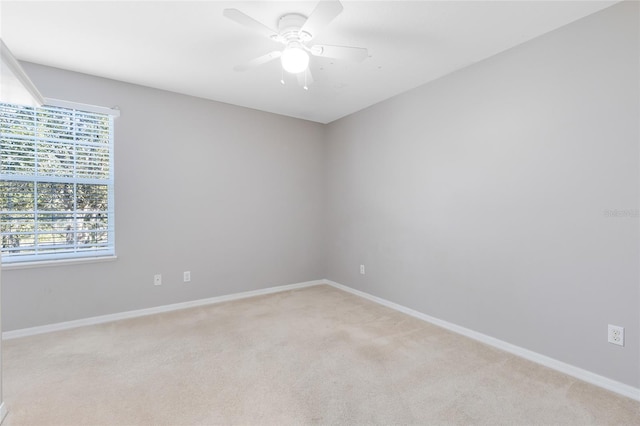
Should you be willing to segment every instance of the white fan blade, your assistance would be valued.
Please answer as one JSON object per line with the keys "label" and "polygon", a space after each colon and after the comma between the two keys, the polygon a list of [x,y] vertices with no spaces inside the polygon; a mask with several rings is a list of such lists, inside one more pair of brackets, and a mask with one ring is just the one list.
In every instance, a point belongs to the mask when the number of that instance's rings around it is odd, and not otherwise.
{"label": "white fan blade", "polygon": [[313,38],[336,17],[343,11],[343,7],[340,1],[334,0],[329,1],[320,1],[317,5],[300,30],[301,33],[307,33],[310,37],[307,41]]}
{"label": "white fan blade", "polygon": [[309,86],[314,82],[313,77],[309,68],[308,68],[304,71],[306,72],[301,72],[297,74],[297,78],[299,86],[303,87],[307,91]]}
{"label": "white fan blade", "polygon": [[281,51],[274,51],[256,58],[244,64],[239,65],[234,67],[234,71],[244,71],[257,66],[264,64],[273,60],[280,57],[282,53]]}
{"label": "white fan blade", "polygon": [[278,33],[260,22],[254,19],[240,11],[232,8],[228,8],[223,10],[223,15],[228,18],[243,26],[248,27],[257,32],[267,37],[275,40],[280,42],[280,37]]}
{"label": "white fan blade", "polygon": [[362,61],[368,57],[368,50],[365,48],[342,46],[320,45],[313,45],[310,49],[311,54],[315,56],[349,60],[358,62]]}

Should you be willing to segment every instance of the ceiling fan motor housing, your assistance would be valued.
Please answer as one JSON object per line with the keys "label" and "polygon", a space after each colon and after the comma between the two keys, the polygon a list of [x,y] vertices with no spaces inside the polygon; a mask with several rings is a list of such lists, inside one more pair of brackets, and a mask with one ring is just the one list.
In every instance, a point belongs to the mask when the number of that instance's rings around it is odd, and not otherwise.
{"label": "ceiling fan motor housing", "polygon": [[286,45],[292,42],[296,42],[301,44],[311,39],[312,38],[310,34],[306,32],[301,32],[300,30],[308,18],[304,15],[293,13],[289,14],[286,14],[281,17],[278,22],[278,27],[279,35],[284,38]]}

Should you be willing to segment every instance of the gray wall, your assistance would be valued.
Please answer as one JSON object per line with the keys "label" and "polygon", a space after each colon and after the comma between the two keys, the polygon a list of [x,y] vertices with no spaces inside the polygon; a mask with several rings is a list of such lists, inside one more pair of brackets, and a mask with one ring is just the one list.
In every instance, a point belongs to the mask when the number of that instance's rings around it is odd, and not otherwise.
{"label": "gray wall", "polygon": [[[299,282],[324,278],[323,218],[324,186],[323,127],[318,124],[143,87],[26,63],[24,68],[44,96],[104,106],[120,106],[122,116],[115,121],[116,262],[2,271],[3,326],[5,331]],[[152,284],[154,273],[162,273],[164,285],[156,287]],[[182,283],[182,273],[191,270],[191,283]]]}
{"label": "gray wall", "polygon": [[[640,385],[638,340],[640,319],[638,223],[639,160],[638,3],[623,3],[412,91],[330,124],[327,135],[328,229],[328,263],[327,278],[636,387]],[[622,348],[607,343],[607,323],[626,327],[626,346]],[[616,210],[625,217],[607,217],[606,210]],[[366,264],[366,275],[359,275],[359,264]]]}

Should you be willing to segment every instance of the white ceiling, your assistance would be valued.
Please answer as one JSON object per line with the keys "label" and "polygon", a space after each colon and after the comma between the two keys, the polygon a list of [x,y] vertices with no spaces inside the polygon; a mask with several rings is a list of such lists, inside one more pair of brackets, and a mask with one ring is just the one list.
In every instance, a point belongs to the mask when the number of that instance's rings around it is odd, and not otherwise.
{"label": "white ceiling", "polygon": [[221,12],[226,8],[236,8],[275,30],[279,16],[292,12],[309,15],[317,2],[245,1],[48,1],[40,2],[22,0],[1,2],[0,35],[18,59],[162,89],[323,123],[330,122],[498,53],[616,3],[612,1],[344,1],[344,11],[314,39],[314,43],[366,47],[370,56],[362,64],[313,57],[310,68],[315,79],[308,91],[303,90],[292,76],[281,86],[281,68],[278,60],[244,72],[235,72],[232,67],[276,49],[280,45],[224,17]]}

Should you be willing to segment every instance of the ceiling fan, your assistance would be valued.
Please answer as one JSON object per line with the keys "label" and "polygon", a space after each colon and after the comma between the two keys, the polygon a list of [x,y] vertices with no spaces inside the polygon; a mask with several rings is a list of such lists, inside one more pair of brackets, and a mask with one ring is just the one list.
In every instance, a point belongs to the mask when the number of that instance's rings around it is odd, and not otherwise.
{"label": "ceiling fan", "polygon": [[[321,45],[309,45],[316,35],[343,11],[343,7],[339,0],[328,0],[319,2],[309,17],[296,13],[289,13],[282,16],[278,22],[278,30],[276,31],[236,9],[230,8],[224,9],[223,15],[239,24],[258,32],[274,41],[281,43],[285,46],[283,50],[274,50],[233,68],[237,71],[244,71],[280,58],[283,70],[296,75],[299,83],[306,90],[313,80],[309,67],[309,53],[313,56],[349,60],[359,62],[367,58],[368,52],[366,48],[343,46]],[[280,82],[284,84],[284,77]]]}

